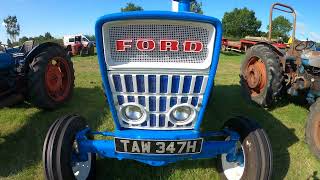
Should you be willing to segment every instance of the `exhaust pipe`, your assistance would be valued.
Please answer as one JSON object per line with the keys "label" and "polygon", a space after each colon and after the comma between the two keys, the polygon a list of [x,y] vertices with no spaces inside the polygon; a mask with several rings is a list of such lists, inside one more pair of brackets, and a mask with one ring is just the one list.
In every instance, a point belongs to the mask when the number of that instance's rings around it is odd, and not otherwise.
{"label": "exhaust pipe", "polygon": [[190,12],[190,0],[172,0],[172,11],[175,12],[181,12],[185,11]]}

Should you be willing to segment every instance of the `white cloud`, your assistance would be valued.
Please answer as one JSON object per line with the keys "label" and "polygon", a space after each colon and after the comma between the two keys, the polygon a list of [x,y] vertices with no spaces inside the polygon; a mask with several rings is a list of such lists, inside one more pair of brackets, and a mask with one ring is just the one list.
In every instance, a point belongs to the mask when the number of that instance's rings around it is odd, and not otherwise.
{"label": "white cloud", "polygon": [[305,16],[299,11],[295,10],[297,17],[301,17],[300,18]]}
{"label": "white cloud", "polygon": [[3,21],[1,25],[4,26],[6,25]]}
{"label": "white cloud", "polygon": [[320,42],[320,34],[319,34],[315,32],[311,32],[309,33],[310,37],[310,40],[317,41],[315,42]]}
{"label": "white cloud", "polygon": [[301,22],[297,22],[296,25],[296,35],[298,39],[306,39],[307,34],[306,30],[306,26],[305,24]]}

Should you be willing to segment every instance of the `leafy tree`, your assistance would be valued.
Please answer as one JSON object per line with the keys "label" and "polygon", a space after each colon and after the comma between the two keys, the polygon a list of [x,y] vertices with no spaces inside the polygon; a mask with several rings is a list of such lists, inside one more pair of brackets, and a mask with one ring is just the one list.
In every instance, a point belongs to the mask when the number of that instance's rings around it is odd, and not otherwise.
{"label": "leafy tree", "polygon": [[22,43],[29,40],[29,38],[25,36],[21,37],[19,40],[19,42],[23,42]]}
{"label": "leafy tree", "polygon": [[48,32],[46,32],[44,36],[45,40],[55,39],[54,38],[49,32]]}
{"label": "leafy tree", "polygon": [[[289,38],[289,33],[293,28],[292,24],[288,19],[283,16],[279,16],[274,19],[273,18],[272,25],[272,38],[275,38],[282,37],[286,42]],[[267,29],[269,32],[269,26],[268,24]]]}
{"label": "leafy tree", "polygon": [[197,2],[197,0],[193,0],[190,5],[190,9],[191,11],[199,14],[203,14],[202,6],[202,2],[198,3],[200,2]]}
{"label": "leafy tree", "polygon": [[256,18],[255,13],[254,11],[250,10],[245,7],[246,8],[240,9],[236,8],[232,11],[230,12],[226,12],[222,20],[223,27],[225,36],[230,37],[242,38],[248,35],[252,36],[256,36],[259,35],[259,29],[261,26],[261,21]]}
{"label": "leafy tree", "polygon": [[138,6],[133,3],[127,3],[126,7],[122,8],[121,7],[121,12],[136,11],[143,11],[143,8],[140,6]]}
{"label": "leafy tree", "polygon": [[15,42],[16,41],[16,37],[19,36],[20,32],[20,26],[19,24],[16,16],[8,16],[8,17],[3,20],[3,21],[5,25],[6,31],[7,33],[10,37],[11,42]]}
{"label": "leafy tree", "polygon": [[40,44],[46,42],[53,42],[63,45],[63,41],[62,39],[58,39],[52,36],[51,33],[47,32],[43,35],[41,35],[34,37],[28,37],[24,36],[20,38],[18,44],[16,45],[22,45],[25,41],[32,40],[36,43],[34,44]]}
{"label": "leafy tree", "polygon": [[10,39],[7,39],[7,46],[9,47],[13,47],[13,45]]}

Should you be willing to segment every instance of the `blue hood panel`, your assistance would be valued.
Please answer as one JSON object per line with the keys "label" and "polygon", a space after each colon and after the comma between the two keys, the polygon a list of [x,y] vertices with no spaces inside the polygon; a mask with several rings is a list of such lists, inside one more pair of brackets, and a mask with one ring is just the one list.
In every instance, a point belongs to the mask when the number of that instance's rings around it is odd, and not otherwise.
{"label": "blue hood panel", "polygon": [[10,54],[6,53],[0,52],[0,70],[8,69],[14,66],[14,62],[12,56]]}

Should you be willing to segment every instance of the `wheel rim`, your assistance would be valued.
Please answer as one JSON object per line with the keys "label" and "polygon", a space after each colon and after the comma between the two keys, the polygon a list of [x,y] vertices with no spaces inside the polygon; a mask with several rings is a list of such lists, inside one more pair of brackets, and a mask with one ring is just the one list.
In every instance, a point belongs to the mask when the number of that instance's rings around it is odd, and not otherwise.
{"label": "wheel rim", "polygon": [[[80,180],[86,180],[88,177],[90,173],[91,169],[91,162],[92,158],[91,153],[88,153],[88,160],[86,161],[72,162],[72,169],[75,179]],[[77,148],[78,148],[76,141],[75,140],[73,147],[73,153],[79,152]]]}
{"label": "wheel rim", "polygon": [[240,180],[244,173],[245,169],[245,154],[242,145],[240,145],[239,150],[242,152],[244,160],[242,165],[238,162],[231,162],[227,161],[227,154],[223,154],[221,155],[222,169],[225,176],[228,180]]}
{"label": "wheel rim", "polygon": [[51,59],[48,63],[45,74],[45,82],[47,93],[51,99],[57,102],[60,102],[64,100],[68,97],[70,91],[71,83],[71,75],[70,68],[68,62],[64,59],[60,57],[56,57],[56,58]]}
{"label": "wheel rim", "polygon": [[248,87],[250,90],[251,97],[252,96],[256,96],[263,92],[264,89],[267,83],[267,80],[266,67],[264,63],[261,58],[255,57],[251,57],[247,65],[244,74],[245,72],[245,78],[247,82]]}

